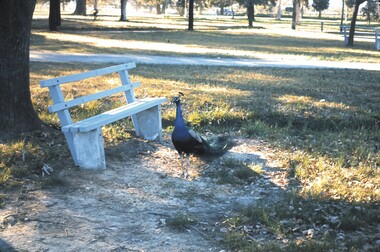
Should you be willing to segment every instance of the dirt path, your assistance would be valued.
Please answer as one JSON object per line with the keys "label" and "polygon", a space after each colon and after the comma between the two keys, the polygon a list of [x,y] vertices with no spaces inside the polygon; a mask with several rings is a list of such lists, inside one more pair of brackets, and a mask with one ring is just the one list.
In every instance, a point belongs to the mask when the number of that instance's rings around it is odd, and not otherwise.
{"label": "dirt path", "polygon": [[[191,179],[186,180],[180,177],[179,159],[171,144],[169,137],[165,136],[165,141],[161,144],[134,139],[118,147],[107,148],[106,152],[108,167],[106,171],[101,173],[81,171],[74,167],[62,169],[56,166],[52,176],[67,182],[63,186],[43,189],[31,182],[25,185],[22,191],[14,195],[13,201],[6,204],[5,208],[0,210],[0,248],[4,249],[7,243],[17,250],[36,251],[218,251],[223,250],[223,228],[219,222],[225,217],[230,216],[237,210],[254,203],[259,199],[267,197],[275,200],[282,195],[286,182],[284,170],[272,167],[265,154],[265,144],[252,140],[237,140],[236,145],[224,156],[206,162],[192,157]],[[249,183],[228,184],[220,182],[217,177],[206,174],[216,174],[226,161],[241,161],[253,165],[257,164],[263,167],[263,173]],[[185,219],[190,225],[181,230],[176,221]]]}

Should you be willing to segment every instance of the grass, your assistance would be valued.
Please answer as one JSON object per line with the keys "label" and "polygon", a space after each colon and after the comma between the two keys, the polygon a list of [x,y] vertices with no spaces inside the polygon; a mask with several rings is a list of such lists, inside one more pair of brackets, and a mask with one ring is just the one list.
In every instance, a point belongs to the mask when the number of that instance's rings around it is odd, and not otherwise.
{"label": "grass", "polygon": [[[47,24],[47,19],[35,19],[33,24],[32,43],[32,50],[40,50],[56,52],[128,54],[146,54],[180,56],[199,56],[222,57],[257,58],[265,59],[271,57],[280,57],[284,54],[288,57],[297,57],[337,61],[369,62],[380,63],[380,52],[374,50],[373,38],[369,40],[357,36],[354,48],[347,48],[343,46],[343,39],[339,31],[339,20],[305,19],[296,32],[290,29],[290,19],[286,18],[281,21],[276,21],[272,18],[258,17],[255,22],[253,28],[248,28],[246,17],[237,17],[233,19],[225,17],[211,17],[203,16],[195,19],[195,32],[187,32],[187,22],[185,18],[173,17],[166,19],[161,16],[150,18],[138,16],[129,18],[129,22],[116,22],[115,17],[106,16],[95,22],[90,21],[91,17],[87,17],[87,22],[81,17],[70,15],[64,15],[61,31],[52,33],[46,30]],[[319,27],[322,20],[325,24],[325,33],[320,32]]]}
{"label": "grass", "polygon": [[[290,188],[287,197],[276,203],[263,202],[240,211],[237,216],[227,218],[224,222],[228,229],[224,242],[231,250],[252,251],[323,251],[344,246],[353,250],[361,250],[366,243],[374,241],[375,224],[379,222],[380,180],[380,102],[379,72],[359,70],[254,68],[196,66],[140,65],[130,73],[132,80],[141,81],[142,85],[136,92],[137,97],[156,96],[174,97],[180,91],[185,93],[183,107],[185,116],[199,132],[231,133],[268,142],[279,163],[288,168],[288,176],[298,180],[299,188],[294,190]],[[340,40],[328,38],[307,39],[295,33],[287,36],[273,34],[274,25],[286,25],[281,22],[272,24],[268,19],[258,19],[257,25],[269,27],[265,29],[245,29],[242,20],[225,20],[232,28],[220,28],[221,20],[215,21],[204,20],[204,29],[191,33],[175,30],[157,29],[155,22],[165,28],[165,22],[175,22],[183,28],[183,20],[150,20],[145,18],[125,23],[99,21],[95,24],[65,17],[62,32],[50,34],[42,29],[47,20],[37,20],[33,34],[31,49],[74,52],[119,53],[137,53],[183,55],[180,51],[185,48],[193,48],[185,55],[233,56],[256,57],[258,52],[267,55],[274,53],[289,56],[302,56],[333,60],[347,60],[379,63],[379,52],[372,50],[367,42],[360,42],[353,48],[343,48]],[[47,107],[51,102],[47,91],[39,87],[38,80],[75,73],[107,66],[103,64],[41,63],[31,62],[31,88],[33,103],[37,112],[46,125],[42,131],[20,136],[15,140],[3,138],[0,144],[0,183],[5,186],[40,173],[43,162],[59,164],[70,157],[62,134],[58,131],[59,119],[47,112]],[[222,165],[220,173],[212,175],[220,182],[234,185],[236,181],[252,182],[260,173],[260,167],[252,167],[243,163],[234,164],[228,160]],[[66,98],[73,97],[85,91],[101,90],[108,86],[117,85],[117,75],[81,83],[71,88],[65,87]],[[104,131],[106,146],[114,145],[130,137],[131,124],[130,120],[124,120],[107,127]],[[85,105],[82,110],[74,110],[73,114],[78,119],[112,108],[119,103],[120,95],[109,99]],[[174,108],[167,102],[162,108],[164,132],[170,132],[175,114]],[[140,48],[136,51],[129,45],[167,45],[168,40],[178,48],[177,52],[160,51]],[[187,216],[177,216],[169,226],[185,228],[193,224]],[[254,232],[267,233],[268,238],[265,242],[252,239]],[[100,44],[98,39],[108,42],[123,41],[111,49]],[[43,185],[48,188],[53,184],[65,185],[65,181],[51,179]],[[90,44],[77,39],[85,37],[96,42]],[[310,229],[315,229],[313,236],[301,233]],[[98,27],[106,23],[112,26],[105,29]],[[346,234],[345,238],[339,239],[341,233]],[[132,26],[126,29],[125,24]]]}
{"label": "grass", "polygon": [[[380,113],[379,100],[380,94],[378,81],[380,72],[359,70],[287,69],[191,66],[141,65],[131,71],[131,80],[141,80],[142,86],[136,92],[136,96],[166,96],[169,100],[180,91],[184,92],[183,105],[184,115],[199,132],[229,133],[233,132],[241,134],[246,137],[259,139],[269,142],[280,164],[288,169],[289,176],[297,179],[300,185],[299,189],[289,192],[290,196],[277,204],[266,206],[260,203],[242,211],[224,239],[224,244],[232,249],[239,244],[247,244],[239,249],[248,251],[258,249],[265,251],[288,250],[301,251],[306,248],[315,251],[347,246],[358,249],[364,246],[374,229],[373,223],[378,223],[380,193],[378,185],[380,184],[380,154],[378,150],[380,143],[380,133],[377,118]],[[38,63],[31,64],[33,99],[37,110],[46,113],[46,103],[37,101],[46,101],[47,93],[37,87],[39,79],[101,67],[105,65],[50,64]],[[259,168],[228,160],[221,165],[219,173],[207,174],[219,183],[237,185],[254,182],[260,172]],[[107,146],[131,136],[124,133],[132,129],[129,122],[120,122],[107,129],[112,133],[105,136]],[[266,230],[269,242],[255,241],[251,239],[252,235],[244,231],[244,226],[253,226],[258,224]],[[166,132],[170,132],[175,114],[174,107],[167,103],[162,106],[164,128]],[[97,105],[96,109],[107,109],[118,100],[113,98]],[[92,81],[92,88],[97,89],[104,85],[104,80]],[[319,228],[312,237],[301,233],[315,227]],[[46,122],[56,122],[53,115],[45,115]],[[340,233],[344,233],[346,238],[337,241]],[[241,237],[245,242],[235,242],[236,237]],[[116,85],[112,76],[108,85]],[[298,232],[288,231],[303,228]],[[362,236],[355,235],[360,231]],[[291,203],[293,208],[289,210]]]}
{"label": "grass", "polygon": [[[334,201],[326,201],[322,199],[304,199],[290,193],[283,200],[275,203],[270,203],[262,201],[241,211],[237,216],[229,218],[224,221],[224,226],[231,231],[225,235],[224,242],[227,246],[235,251],[335,251],[345,246],[348,250],[361,250],[368,240],[376,230],[376,226],[368,223],[378,223],[380,211],[378,207],[364,204],[350,205],[344,202]],[[348,234],[361,234],[356,236]],[[265,239],[261,239],[264,235]]]}
{"label": "grass", "polygon": [[238,161],[234,159],[227,159],[223,161],[218,169],[206,172],[205,174],[216,180],[218,183],[223,184],[244,185],[247,184],[252,183],[257,180],[262,172],[262,168],[261,165],[249,165],[241,161]]}
{"label": "grass", "polygon": [[185,231],[185,230],[190,228],[191,226],[196,224],[197,221],[195,217],[184,213],[179,213],[174,216],[166,220],[166,226],[175,230],[181,231]]}
{"label": "grass", "polygon": [[[356,70],[300,70],[247,68],[182,66],[159,66],[142,65],[131,71],[133,80],[140,80],[143,85],[136,92],[136,96],[162,96],[173,97],[180,91],[184,92],[184,110],[186,118],[200,131],[210,130],[216,132],[241,131],[249,137],[261,138],[270,142],[275,149],[279,151],[278,159],[300,180],[304,183],[303,191],[304,195],[318,195],[323,194],[329,197],[346,199],[352,201],[366,201],[373,202],[379,199],[379,192],[377,188],[379,181],[379,165],[380,159],[378,150],[380,139],[379,126],[375,123],[380,111],[378,100],[380,96],[378,85],[379,72]],[[32,63],[32,89],[36,110],[41,112],[41,117],[49,124],[58,126],[57,117],[47,114],[46,105],[48,98],[47,91],[39,89],[37,81],[44,78],[90,69],[91,65],[54,64],[48,69],[44,63]],[[124,133],[132,125],[127,120],[108,129],[107,141],[121,140],[131,136]],[[168,103],[163,105],[163,119],[164,127],[170,127],[175,115],[173,107]],[[118,103],[116,98],[88,108],[85,113],[91,114],[112,107],[112,103]],[[104,80],[92,81],[92,88],[99,89],[104,85]],[[116,80],[110,79],[110,85],[115,85]]]}

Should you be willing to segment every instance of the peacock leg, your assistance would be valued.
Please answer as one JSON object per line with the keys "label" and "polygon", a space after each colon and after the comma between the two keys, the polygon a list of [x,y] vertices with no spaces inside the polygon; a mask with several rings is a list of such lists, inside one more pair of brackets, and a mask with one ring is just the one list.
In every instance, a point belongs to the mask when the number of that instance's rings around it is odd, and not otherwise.
{"label": "peacock leg", "polygon": [[188,172],[190,161],[190,153],[187,153],[186,156],[186,160],[187,158],[186,163],[186,169],[185,178],[188,178],[189,176]]}
{"label": "peacock leg", "polygon": [[180,153],[181,167],[181,172],[182,170],[181,174],[181,178],[184,174],[184,156],[183,158],[184,154],[183,152],[181,153]]}

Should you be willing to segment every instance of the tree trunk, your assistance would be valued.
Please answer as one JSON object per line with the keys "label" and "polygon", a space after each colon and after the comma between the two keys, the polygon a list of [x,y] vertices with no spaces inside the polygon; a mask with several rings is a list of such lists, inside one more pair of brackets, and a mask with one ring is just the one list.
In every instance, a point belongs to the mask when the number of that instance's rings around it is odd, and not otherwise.
{"label": "tree trunk", "polygon": [[127,9],[127,0],[121,0],[121,14],[120,21],[127,21],[127,13],[126,15]]}
{"label": "tree trunk", "polygon": [[296,14],[297,0],[293,0],[293,4],[292,19],[292,25],[291,27],[294,31],[296,28]]}
{"label": "tree trunk", "polygon": [[295,10],[296,16],[296,24],[299,25],[300,25],[301,15],[301,0],[296,0],[296,12]]}
{"label": "tree trunk", "polygon": [[30,40],[32,17],[36,0],[14,0],[10,1],[0,1],[0,58],[0,130],[4,131],[23,132],[33,130],[39,127],[42,124],[33,108],[31,99],[29,75],[29,54]]}
{"label": "tree trunk", "polygon": [[49,13],[49,30],[52,31],[57,31],[59,26],[61,25],[61,19],[60,4],[60,0],[50,0]]}
{"label": "tree trunk", "polygon": [[162,13],[161,8],[161,6],[158,2],[156,5],[156,14],[159,15]]}
{"label": "tree trunk", "polygon": [[189,18],[188,31],[193,31],[194,15],[194,0],[189,0]]}
{"label": "tree trunk", "polygon": [[351,24],[350,29],[348,41],[346,46],[353,46],[354,44],[354,38],[356,23],[358,13],[360,4],[364,3],[367,0],[356,0],[354,8],[353,16],[351,20]]}
{"label": "tree trunk", "polygon": [[76,8],[73,14],[76,15],[81,15],[86,16],[86,0],[76,0]]}
{"label": "tree trunk", "polygon": [[282,0],[278,0],[277,5],[277,20],[281,20],[282,16],[281,1]]}
{"label": "tree trunk", "polygon": [[249,0],[248,7],[247,6],[247,11],[248,17],[249,27],[253,27],[254,15],[254,7],[253,0]]}

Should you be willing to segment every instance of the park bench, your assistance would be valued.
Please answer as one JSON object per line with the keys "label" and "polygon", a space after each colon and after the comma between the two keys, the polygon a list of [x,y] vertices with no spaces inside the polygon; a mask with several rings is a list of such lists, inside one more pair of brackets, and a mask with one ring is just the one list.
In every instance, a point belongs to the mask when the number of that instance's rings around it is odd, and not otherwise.
{"label": "park bench", "polygon": [[[375,42],[375,48],[376,50],[380,50],[380,42],[379,29],[377,28],[368,27],[364,26],[356,26],[355,29],[355,36],[367,37],[369,38],[373,36],[374,36]],[[342,30],[344,38],[344,45],[347,46],[348,42],[348,38],[349,34],[348,29],[349,31],[349,27],[345,25],[343,25],[342,28]]]}
{"label": "park bench", "polygon": [[[161,105],[167,98],[150,98],[136,99],[134,93],[134,89],[140,86],[140,82],[135,82],[131,83],[129,76],[128,70],[136,67],[135,62],[123,64],[109,67],[71,75],[40,81],[40,87],[48,87],[53,104],[49,108],[49,113],[57,113],[62,126],[61,130],[64,134],[75,164],[81,168],[90,169],[105,169],[106,166],[102,133],[102,126],[103,126],[131,116],[136,135],[148,140],[162,140]],[[110,88],[100,92],[74,98],[66,101],[61,89],[61,85],[71,83],[77,83],[82,80],[105,75],[114,74],[119,73],[121,85],[114,88]],[[126,103],[121,106],[94,116],[81,120],[73,122],[69,109],[93,101],[109,97],[121,93],[125,102]],[[83,89],[87,89],[84,85]]]}

